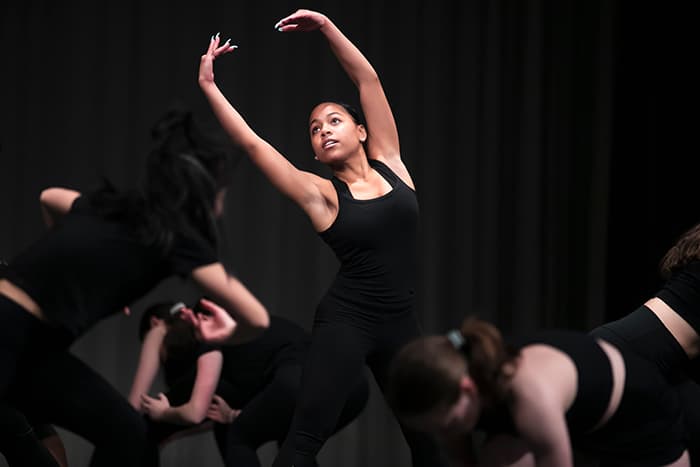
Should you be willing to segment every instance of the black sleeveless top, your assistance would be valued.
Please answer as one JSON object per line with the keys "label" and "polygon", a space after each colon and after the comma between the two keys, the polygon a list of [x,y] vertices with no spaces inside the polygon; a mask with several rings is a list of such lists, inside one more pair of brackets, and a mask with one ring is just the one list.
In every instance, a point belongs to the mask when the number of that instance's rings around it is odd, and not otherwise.
{"label": "black sleeveless top", "polygon": [[13,258],[8,266],[0,266],[0,278],[6,278],[25,291],[41,308],[52,326],[63,331],[71,340],[78,337],[100,320],[119,311],[144,295],[164,279],[172,275],[187,277],[194,268],[218,262],[215,247],[202,238],[177,234],[172,249],[165,256],[143,241],[133,229],[119,222],[104,220],[85,197],[80,195],[74,202],[67,214],[37,241]]}
{"label": "black sleeveless top", "polygon": [[418,205],[415,192],[408,186],[388,167],[380,161],[370,159],[369,163],[392,187],[391,191],[380,197],[364,200],[355,199],[344,182],[333,176],[331,180],[338,194],[338,214],[332,226],[318,235],[332,248],[341,264],[334,283],[321,304],[362,312],[400,313],[411,309],[414,301],[417,254]]}
{"label": "black sleeveless top", "polygon": [[671,276],[656,296],[662,300],[668,305],[696,330],[696,332],[700,332],[700,261],[693,261],[688,264],[672,272]]}
{"label": "black sleeveless top", "polygon": [[[572,436],[583,435],[592,429],[600,420],[608,407],[613,387],[612,368],[609,359],[594,337],[582,333],[556,330],[558,331],[544,331],[528,337],[510,340],[515,348],[521,348],[529,345],[542,344],[556,348],[569,356],[575,365],[577,372],[577,394],[572,404],[565,414],[568,428]],[[508,433],[515,434],[516,430],[509,410],[505,403],[483,412],[477,427],[489,433]]]}
{"label": "black sleeveless top", "polygon": [[265,385],[277,368],[291,364],[302,365],[309,342],[309,334],[296,323],[278,316],[270,315],[270,325],[262,335],[251,341],[237,345],[215,346],[199,342],[185,352],[169,356],[162,362],[166,384],[169,388],[169,396],[173,405],[184,404],[190,397],[196,379],[198,358],[209,352],[221,351],[223,355],[223,365],[221,371],[220,380],[225,381],[225,388],[220,393],[232,406],[241,407],[247,404]]}

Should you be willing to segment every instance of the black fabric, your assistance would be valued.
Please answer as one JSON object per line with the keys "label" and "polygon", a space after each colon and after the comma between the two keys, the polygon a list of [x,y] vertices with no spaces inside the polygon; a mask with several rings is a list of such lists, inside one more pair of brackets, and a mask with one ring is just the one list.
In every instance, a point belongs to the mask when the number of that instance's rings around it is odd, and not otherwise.
{"label": "black fabric", "polygon": [[[603,325],[590,332],[593,336],[606,340],[627,353],[636,355],[651,363],[656,371],[664,377],[667,382],[674,386],[682,408],[685,431],[686,444],[690,452],[692,466],[700,462],[700,453],[697,448],[700,444],[700,388],[697,383],[700,377],[700,373],[697,360],[691,361],[678,342],[653,312],[647,306],[642,306],[623,318]],[[631,439],[635,436],[651,435],[642,431],[649,422],[648,419],[627,435]],[[647,440],[637,441],[641,443],[650,442]],[[653,419],[651,412],[648,418]]]}
{"label": "black fabric", "polygon": [[611,418],[599,429],[587,434],[581,435],[573,439],[575,447],[595,453],[600,459],[600,467],[656,467],[669,464],[678,459],[686,448],[686,432],[679,397],[675,387],[669,384],[653,362],[647,360],[623,348],[621,352],[625,363],[625,385],[622,399],[618,408]]}
{"label": "black fabric", "polygon": [[[603,415],[609,402],[612,389],[612,372],[609,359],[595,339],[604,339],[610,331],[602,332],[594,331],[592,335],[560,331],[549,331],[512,340],[516,346],[541,343],[552,346],[566,353],[576,365],[578,376],[578,385],[576,398],[566,414],[568,428],[573,447],[599,458],[602,466],[622,466],[650,467],[668,464],[678,459],[685,449],[686,434],[679,397],[675,388],[659,370],[655,362],[647,360],[623,345],[618,347],[623,357],[625,365],[625,383],[622,399],[618,408],[611,418],[600,428],[590,431]],[[517,434],[509,409],[502,404],[484,412],[480,418],[477,428],[490,434],[501,433]]]}
{"label": "black fabric", "polygon": [[[309,341],[308,334],[300,327],[287,319],[272,315],[269,327],[261,336],[250,342],[234,346],[223,346],[217,349],[223,353],[224,360],[220,380],[216,392],[233,408],[242,409],[241,414],[229,425],[215,425],[215,433],[218,446],[227,467],[260,466],[256,451],[264,442],[273,441],[281,443],[288,432],[301,387],[301,371]],[[165,379],[174,381],[166,393],[171,405],[179,405],[189,401],[196,376],[196,360],[206,352],[215,350],[210,346],[201,345],[192,355],[189,368],[183,360],[172,366],[166,360],[165,369],[171,374]],[[369,390],[366,379],[362,377],[349,386],[347,396],[342,405],[341,413],[331,432],[335,433],[355,419],[366,406]],[[156,445],[177,432],[189,428],[178,425],[149,421],[149,437]]]}
{"label": "black fabric", "polygon": [[365,200],[354,199],[345,183],[336,178],[332,179],[338,195],[338,214],[333,224],[326,230],[320,233],[321,238],[331,247],[341,264],[334,283],[326,296],[352,313],[400,313],[412,307],[415,298],[417,255],[418,206],[415,192],[380,161],[370,160],[370,164],[392,187],[391,191],[378,198]]}
{"label": "black fabric", "polygon": [[[98,375],[66,352],[66,348],[73,340],[100,320],[141,297],[163,279],[173,274],[189,272],[196,266],[216,262],[216,257],[207,243],[178,240],[168,256],[162,257],[124,226],[104,220],[92,211],[84,199],[78,198],[70,210],[53,228],[0,269],[0,278],[7,279],[24,290],[41,308],[48,322],[42,322],[6,297],[0,295],[0,397],[18,399],[41,389],[52,394],[36,394],[36,399],[26,399],[26,406],[32,409],[41,406],[44,410],[38,413],[38,420],[66,427],[92,441],[96,448],[92,465],[140,465],[148,454],[143,422],[120,394]],[[44,373],[51,373],[53,380],[39,379]],[[44,401],[54,396],[50,409]],[[91,408],[85,405],[89,400],[95,403]],[[114,436],[123,436],[117,443]]]}
{"label": "black fabric", "polygon": [[299,365],[305,357],[309,342],[309,334],[298,325],[290,320],[277,316],[271,315],[269,328],[265,330],[261,337],[250,342],[234,346],[222,346],[223,359],[222,376],[235,390],[235,398],[232,393],[232,402],[240,407],[247,403],[269,382],[277,368],[287,364],[294,364]]}
{"label": "black fabric", "polygon": [[206,353],[220,350],[215,346],[197,341],[191,348],[181,350],[175,355],[169,355],[161,362],[166,385],[171,387],[182,381],[194,381],[194,377],[196,376],[197,360]]}
{"label": "black fabric", "polygon": [[[581,333],[557,330],[555,331],[545,331],[529,335],[509,338],[509,342],[517,348],[535,344],[544,344],[563,352],[570,357],[576,368],[578,377],[576,397],[566,413],[567,425],[572,438],[589,431],[598,423],[604,414],[609,403],[613,385],[612,370],[608,357],[592,337]],[[505,404],[499,404],[498,406],[487,408],[479,419],[478,428],[487,432],[506,432],[512,434],[516,432],[510,413]]]}
{"label": "black fabric", "polygon": [[[28,420],[38,420],[63,427],[83,437],[96,447],[91,466],[140,466],[150,455],[146,441],[146,429],[142,418],[114,388],[99,375],[67,351],[65,341],[56,340],[55,331],[9,300],[0,295],[0,374],[3,378],[0,387],[0,396],[3,404],[10,402],[26,415]],[[0,438],[13,439],[18,433],[4,431],[11,428],[1,424]],[[26,443],[37,437],[32,433],[32,437],[23,437],[21,442]]]}
{"label": "black fabric", "polygon": [[[420,334],[413,308],[414,303],[417,248],[418,206],[415,192],[380,161],[370,160],[370,165],[391,185],[391,190],[382,196],[365,200],[354,199],[347,185],[335,177],[331,179],[338,196],[338,212],[334,223],[319,235],[332,249],[341,263],[335,279],[316,310],[311,345],[304,369],[301,396],[289,434],[273,465],[279,467],[292,465],[302,467],[315,465],[318,452],[336,424],[349,390],[362,377],[364,364],[369,365],[380,387],[384,385],[390,359],[406,343]],[[414,466],[438,466],[445,463],[431,439],[402,428],[409,445]]]}
{"label": "black fabric", "polygon": [[645,306],[641,307],[624,317],[610,323],[606,323],[591,331],[591,335],[603,339],[621,349],[626,349],[654,363],[659,371],[670,383],[675,384],[682,382],[690,376],[691,363],[687,355],[678,342],[653,312]]}
{"label": "black fabric", "polygon": [[66,215],[37,241],[13,258],[5,269],[4,276],[21,288],[36,301],[51,324],[77,337],[103,318],[120,310],[148,292],[164,279],[174,274],[187,275],[196,267],[217,262],[217,256],[212,246],[203,240],[176,236],[175,244],[166,257],[161,256],[156,249],[144,243],[135,232],[121,224],[103,220],[81,196]]}
{"label": "black fabric", "polygon": [[48,450],[41,443],[41,437],[37,435],[24,415],[8,404],[0,401],[0,451],[10,467],[59,467],[59,465]]}
{"label": "black fabric", "polygon": [[697,312],[700,308],[700,261],[694,261],[673,272],[670,278],[664,285],[662,289],[657,293],[657,297],[661,299],[668,305],[696,330],[700,329],[700,313]]}
{"label": "black fabric", "polygon": [[19,370],[25,362],[34,355],[38,348],[36,342],[48,347],[65,348],[67,344],[61,345],[60,341],[54,342],[54,333],[50,328],[10,299],[0,294],[0,398],[4,398],[14,383]]}
{"label": "black fabric", "polygon": [[59,436],[55,429],[51,424],[43,423],[36,423],[32,422],[32,426],[35,434],[40,440],[46,438],[54,436]]}
{"label": "black fabric", "polygon": [[589,431],[599,422],[608,406],[613,387],[612,370],[609,359],[605,353],[592,337],[578,332],[560,331],[548,331],[534,334],[525,339],[520,340],[519,345],[524,346],[530,344],[543,344],[554,347],[568,355],[576,367],[578,377],[576,397],[566,413],[567,425],[572,436]]}
{"label": "black fabric", "polygon": [[[301,392],[291,429],[273,465],[277,467],[293,465],[297,467],[315,466],[317,453],[331,433],[338,420],[349,392],[363,376],[364,364],[368,364],[379,386],[383,391],[390,361],[397,351],[406,343],[420,335],[419,327],[414,315],[410,312],[399,316],[383,316],[368,320],[350,316],[336,310],[319,308],[313,327],[311,345],[304,368]],[[414,466],[433,467],[446,465],[433,440],[426,435],[414,432],[402,426],[402,430],[410,448]]]}
{"label": "black fabric", "polygon": [[145,422],[141,416],[115,388],[101,376],[67,351],[58,351],[36,360],[32,366],[22,371],[18,378],[18,392],[12,396],[26,412],[30,419],[44,420],[77,434],[93,445],[94,449],[90,463],[90,467],[151,466],[157,453],[148,442]]}
{"label": "black fabric", "polygon": [[223,362],[220,379],[225,381],[230,387],[227,391],[229,403],[236,407],[241,407],[248,403],[270,379],[277,368],[285,364],[301,364],[308,347],[309,335],[298,325],[280,316],[270,315],[270,327],[264,331],[261,336],[249,342],[233,346],[215,346],[199,343],[189,353],[178,358],[166,358],[163,364],[166,384],[171,388],[177,386],[184,389],[176,392],[177,401],[187,402],[196,376],[196,367],[198,358],[205,353],[216,350],[222,352]]}
{"label": "black fabric", "polygon": [[[266,442],[273,441],[281,444],[288,432],[301,388],[301,376],[302,368],[300,363],[283,365],[276,370],[263,390],[247,403],[238,417],[232,425],[215,425],[215,432],[217,444],[227,467],[256,467],[260,465],[255,451]],[[368,382],[363,379],[352,387],[344,404],[337,422],[331,433],[335,434],[358,417],[366,405],[369,394]]]}
{"label": "black fabric", "polygon": [[[671,106],[687,106],[690,87],[682,82],[694,61],[673,58],[691,45],[695,27],[677,27],[694,19],[691,2],[673,5],[650,2],[567,0],[553,2],[498,0],[448,0],[435,7],[426,1],[370,2],[351,8],[346,0],[307,3],[321,8],[362,51],[379,73],[400,130],[402,155],[418,188],[422,214],[417,311],[426,331],[438,333],[455,326],[471,309],[505,329],[529,331],[546,325],[587,330],[605,321],[604,313],[624,310],[658,291],[657,261],[676,236],[697,219],[697,210],[688,208],[696,193],[696,172],[688,169],[687,139],[695,133],[678,131],[684,113],[669,111]],[[37,210],[37,193],[46,186],[83,186],[102,173],[120,187],[134,184],[148,146],[147,128],[173,98],[179,97],[218,128],[195,80],[197,62],[218,24],[242,47],[215,64],[217,82],[257,132],[277,146],[300,169],[321,173],[310,152],[306,125],[309,109],[323,98],[355,101],[355,89],[319,34],[275,34],[272,25],[299,5],[285,2],[247,2],[243,12],[239,2],[130,2],[93,2],[90,8],[48,0],[10,0],[0,2],[0,50],[9,67],[2,77],[0,167],[5,196],[0,197],[0,256],[11,257],[43,228]],[[288,315],[310,329],[312,312],[337,268],[332,252],[322,250],[303,213],[268,184],[254,165],[245,161],[237,166],[224,217],[224,262],[237,268],[265,304],[293,304]],[[321,451],[336,467],[379,466],[408,465],[406,448],[382,404],[374,404],[350,437]],[[128,388],[137,356],[133,329],[112,319],[75,349],[89,364],[112,375],[119,387]],[[178,460],[193,466],[209,461],[205,440],[178,454]],[[38,54],[49,36],[61,53]],[[81,456],[90,448],[69,438],[67,447]],[[106,352],[105,335],[124,337]],[[175,296],[181,290],[173,285],[163,296]],[[605,307],[606,292],[618,300]],[[605,270],[608,256],[617,267]]]}

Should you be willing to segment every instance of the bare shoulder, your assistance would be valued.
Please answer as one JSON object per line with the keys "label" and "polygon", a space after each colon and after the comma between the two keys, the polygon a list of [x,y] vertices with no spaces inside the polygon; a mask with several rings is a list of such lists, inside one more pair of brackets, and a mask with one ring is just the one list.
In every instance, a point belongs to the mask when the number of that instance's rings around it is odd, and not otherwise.
{"label": "bare shoulder", "polygon": [[538,404],[545,400],[549,403],[553,403],[565,410],[573,403],[577,390],[577,372],[575,364],[567,354],[549,345],[536,344],[527,346],[522,349],[518,364],[518,369],[512,379],[512,389],[516,399],[528,404],[533,403]]}
{"label": "bare shoulder", "polygon": [[309,183],[314,186],[313,195],[302,207],[309,218],[315,231],[320,232],[324,231],[330,227],[334,222],[337,216],[339,203],[337,193],[333,184],[330,179],[324,178],[309,172],[304,172],[308,178]]}
{"label": "bare shoulder", "polygon": [[50,187],[43,190],[40,195],[40,202],[48,207],[64,212],[67,212],[74,201],[79,197],[81,193],[75,190],[61,187]]}
{"label": "bare shoulder", "polygon": [[403,182],[413,190],[415,190],[415,186],[411,176],[407,168],[400,157],[400,156],[389,157],[378,155],[380,156],[370,157],[383,163],[389,167]]}

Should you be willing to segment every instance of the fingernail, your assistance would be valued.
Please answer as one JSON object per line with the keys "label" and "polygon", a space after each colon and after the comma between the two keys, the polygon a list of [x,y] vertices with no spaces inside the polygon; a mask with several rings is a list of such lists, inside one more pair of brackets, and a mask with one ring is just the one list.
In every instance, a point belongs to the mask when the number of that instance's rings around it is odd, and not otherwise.
{"label": "fingernail", "polygon": [[215,37],[216,36],[212,35],[210,40],[213,41],[214,41]]}
{"label": "fingernail", "polygon": [[279,21],[275,24],[274,28],[279,30],[280,25],[281,21]]}
{"label": "fingernail", "polygon": [[279,32],[283,32],[282,27],[278,27],[277,30]]}
{"label": "fingernail", "polygon": [[221,33],[217,32],[216,37],[217,38],[219,38],[220,34]]}
{"label": "fingernail", "polygon": [[233,45],[229,47],[231,50],[239,48],[238,47],[237,45]]}

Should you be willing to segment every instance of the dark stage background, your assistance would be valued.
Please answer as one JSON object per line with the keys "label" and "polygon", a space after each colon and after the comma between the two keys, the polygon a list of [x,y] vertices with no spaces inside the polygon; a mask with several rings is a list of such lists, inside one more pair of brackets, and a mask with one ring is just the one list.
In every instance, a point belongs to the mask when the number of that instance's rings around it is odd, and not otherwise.
{"label": "dark stage background", "polygon": [[[306,117],[315,103],[330,97],[354,102],[356,93],[319,34],[279,34],[272,28],[276,21],[298,7],[317,8],[328,14],[368,57],[381,76],[399,126],[403,156],[418,186],[422,212],[420,315],[427,332],[444,332],[470,313],[495,321],[508,333],[555,325],[584,330],[633,310],[659,286],[656,262],[677,235],[698,220],[691,192],[694,177],[673,106],[684,96],[678,22],[685,14],[641,2],[570,0],[335,1],[296,3],[283,1],[171,2],[69,2],[9,0],[0,5],[0,182],[0,257],[10,258],[43,232],[38,206],[40,189],[56,185],[88,190],[104,175],[123,188],[136,185],[149,144],[148,127],[175,100],[187,103],[213,129],[218,128],[196,84],[197,65],[211,34],[220,31],[240,48],[217,63],[217,82],[254,128],[302,168],[325,173],[314,161],[306,134]],[[309,328],[316,303],[334,275],[337,263],[298,209],[279,195],[245,159],[238,165],[221,228],[225,261],[274,313],[289,316]],[[163,297],[194,298],[196,293],[173,280],[133,306],[134,317],[115,316],[86,334],[73,350],[126,395],[138,355],[136,324],[144,305]],[[338,467],[409,465],[403,438],[374,386],[370,406],[360,419],[324,447],[320,462]],[[209,434],[171,444],[164,453],[164,465],[221,465]],[[91,446],[63,430],[72,466],[86,465]],[[274,445],[263,452],[267,463],[274,454]]]}

